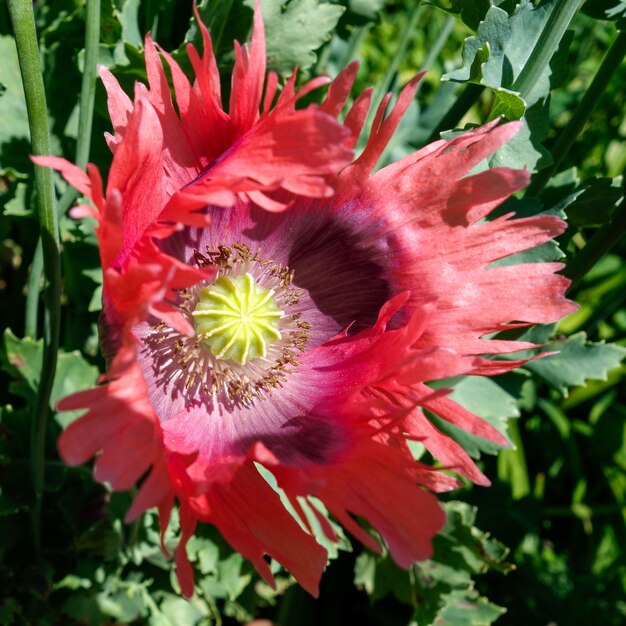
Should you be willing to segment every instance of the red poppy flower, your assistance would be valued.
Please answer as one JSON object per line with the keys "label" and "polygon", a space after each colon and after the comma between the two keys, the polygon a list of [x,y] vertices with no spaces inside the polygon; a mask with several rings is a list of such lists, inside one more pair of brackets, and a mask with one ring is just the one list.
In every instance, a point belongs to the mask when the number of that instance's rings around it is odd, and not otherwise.
{"label": "red poppy flower", "polygon": [[[228,113],[222,108],[219,79],[209,36],[201,23],[205,52],[187,48],[196,79],[192,86],[173,59],[146,39],[149,88],[137,84],[132,102],[109,73],[102,69],[115,134],[108,139],[114,155],[105,194],[96,168],[84,172],[65,161],[51,157],[36,160],[57,169],[95,205],[76,208],[73,214],[96,217],[104,274],[103,349],[111,364],[99,387],[63,399],[58,409],[88,411],[64,431],[58,447],[67,464],[82,464],[96,454],[95,477],[120,490],[141,483],[126,519],[130,520],[157,505],[163,529],[177,500],[182,533],[175,557],[183,594],[193,594],[193,578],[185,547],[198,522],[209,522],[272,583],[267,554],[286,566],[306,589],[315,594],[327,553],[314,539],[300,504],[307,502],[329,539],[337,539],[327,519],[316,507],[315,495],[347,530],[375,551],[380,545],[356,520],[363,517],[379,532],[397,563],[404,567],[431,554],[431,539],[444,524],[444,515],[433,493],[457,486],[453,471],[485,486],[489,482],[462,448],[430,422],[423,409],[476,435],[505,445],[505,438],[494,428],[425,383],[457,375],[493,375],[517,367],[521,361],[495,360],[493,356],[528,348],[533,344],[487,338],[503,329],[556,320],[574,308],[563,296],[568,280],[556,274],[559,263],[490,265],[495,261],[543,243],[563,231],[563,223],[553,216],[483,220],[497,205],[528,182],[528,172],[499,168],[468,176],[469,171],[517,132],[517,125],[493,123],[431,145],[373,174],[374,167],[414,94],[418,78],[409,83],[386,118],[387,98],[379,108],[365,150],[349,165],[369,104],[369,91],[357,98],[340,125],[337,119],[346,102],[357,68],[351,65],[331,83],[322,105],[295,109],[299,97],[328,81],[314,78],[296,94],[294,75],[278,94],[276,75],[265,76],[264,34],[258,5],[251,46],[237,46]],[[421,441],[442,465],[436,469],[415,461],[407,444],[411,439]],[[301,519],[298,524],[257,467],[269,468]],[[173,80],[174,106],[161,61],[167,62]]]}

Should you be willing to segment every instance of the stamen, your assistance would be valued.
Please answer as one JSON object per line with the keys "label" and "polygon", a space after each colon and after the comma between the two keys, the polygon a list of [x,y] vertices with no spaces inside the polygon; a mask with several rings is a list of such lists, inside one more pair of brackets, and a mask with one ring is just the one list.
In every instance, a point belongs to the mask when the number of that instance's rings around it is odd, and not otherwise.
{"label": "stamen", "polygon": [[195,327],[196,335],[192,337],[183,336],[160,321],[144,340],[145,349],[149,350],[157,383],[171,387],[171,393],[184,395],[190,403],[203,402],[211,411],[217,406],[248,405],[271,394],[273,389],[283,386],[287,379],[300,365],[297,355],[306,349],[311,325],[302,318],[302,313],[289,311],[298,302],[303,292],[293,286],[294,271],[269,259],[263,259],[244,244],[239,243],[229,246],[207,247],[204,252],[194,251],[194,261],[201,267],[212,266],[217,269],[217,278],[213,284],[204,283],[179,292],[179,308]]}

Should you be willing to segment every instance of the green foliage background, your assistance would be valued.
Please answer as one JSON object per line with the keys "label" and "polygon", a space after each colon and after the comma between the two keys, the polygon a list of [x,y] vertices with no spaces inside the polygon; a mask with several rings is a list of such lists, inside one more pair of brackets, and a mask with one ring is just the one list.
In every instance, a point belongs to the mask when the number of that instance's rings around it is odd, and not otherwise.
{"label": "green foliage background", "polygon": [[[76,415],[55,413],[47,432],[41,556],[33,553],[29,520],[33,506],[29,462],[31,416],[41,375],[43,314],[38,298],[43,285],[36,252],[38,230],[27,118],[11,24],[4,4],[0,9],[0,317],[5,330],[0,356],[0,625],[105,624],[172,625],[235,624],[266,616],[283,626],[358,624],[388,626],[541,625],[546,624],[619,626],[626,622],[626,365],[626,294],[624,172],[626,156],[624,0],[588,0],[580,7],[565,0],[343,0],[263,0],[270,65],[285,77],[297,63],[302,76],[337,72],[355,58],[362,63],[354,94],[373,84],[376,102],[388,91],[395,92],[421,68],[429,68],[417,95],[383,159],[398,159],[432,140],[499,116],[523,121],[524,130],[484,166],[529,167],[535,174],[530,190],[498,209],[526,215],[550,210],[569,220],[569,227],[558,243],[517,256],[517,261],[562,259],[574,281],[570,293],[581,309],[558,325],[532,328],[525,334],[557,353],[496,379],[468,378],[444,382],[454,389],[453,397],[506,433],[513,445],[505,450],[447,426],[493,480],[491,489],[469,487],[447,496],[448,525],[435,542],[434,558],[404,572],[385,555],[375,556],[342,535],[323,580],[320,600],[311,599],[274,563],[279,588],[273,590],[208,527],[188,545],[197,576],[197,594],[190,602],[179,597],[171,563],[160,551],[155,515],[149,514],[130,527],[121,522],[132,495],[112,493],[92,480],[89,467],[64,468],[54,447],[57,436]],[[73,195],[57,179],[63,267],[62,346],[49,409],[66,394],[92,386],[103,367],[96,340],[101,278],[95,237],[88,222],[75,222],[64,215]],[[79,136],[80,88],[84,62],[86,1],[82,0],[40,0],[35,7],[54,153],[75,159]],[[147,30],[185,65],[184,42],[199,39],[190,2],[181,0],[101,0],[98,61],[110,68],[130,94],[134,80],[146,81],[142,41]],[[233,61],[232,39],[246,40],[252,23],[251,0],[214,0],[200,4],[200,13],[211,30],[222,73],[227,78]],[[110,157],[102,133],[110,130],[103,87],[97,84],[90,157],[106,174]],[[576,13],[556,39],[547,65],[536,64],[543,37],[573,5]],[[607,52],[615,58],[613,67],[599,86],[593,78],[602,74]],[[172,546],[178,533],[174,520],[165,539]]]}

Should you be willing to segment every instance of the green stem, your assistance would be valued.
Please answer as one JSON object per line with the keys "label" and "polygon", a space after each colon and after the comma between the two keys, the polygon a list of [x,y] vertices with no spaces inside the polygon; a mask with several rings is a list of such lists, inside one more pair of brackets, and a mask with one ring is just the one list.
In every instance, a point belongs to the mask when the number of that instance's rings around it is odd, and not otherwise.
{"label": "green stem", "polygon": [[462,119],[475,104],[479,99],[484,89],[483,85],[478,85],[471,83],[465,83],[454,103],[447,113],[443,116],[430,136],[426,143],[430,143],[439,139],[442,132],[456,127]]}
{"label": "green stem", "polygon": [[535,46],[521,72],[511,88],[517,91],[524,97],[530,92],[533,87],[539,80],[544,70],[548,65],[554,54],[557,50],[561,40],[566,31],[580,4],[580,0],[556,0],[556,4]]}
{"label": "green stem", "polygon": [[[97,61],[99,44],[100,24],[100,0],[89,0],[86,4],[86,31],[84,64],[81,89],[77,145],[75,163],[84,170],[89,158],[92,131],[97,74]],[[42,270],[42,252],[40,244],[35,252],[29,278],[26,301],[25,328],[25,335],[37,337],[37,328],[39,297],[39,287]],[[73,187],[68,186],[57,204],[57,215],[64,215],[73,203],[78,194]]]}
{"label": "green stem", "polygon": [[[51,169],[35,166],[35,179],[44,269],[47,280],[46,297],[46,317],[43,360],[39,386],[34,408],[31,435],[31,468],[35,500],[32,512],[32,528],[35,553],[40,555],[41,539],[41,504],[44,485],[45,439],[50,397],[55,376],[60,328],[60,303],[61,281],[60,249],[57,214],[55,210]],[[6,0],[14,31],[28,115],[33,153],[38,156],[50,154],[50,149],[47,108],[32,2],[28,0]]]}
{"label": "green stem", "polygon": [[366,124],[366,128],[370,128],[379,105],[385,95],[390,89],[396,75],[401,62],[405,58],[407,49],[411,40],[414,36],[418,20],[423,10],[423,6],[419,6],[413,10],[403,31],[397,48],[393,56],[388,65],[382,80],[377,85],[372,97],[372,105],[369,112]]}
{"label": "green stem", "polygon": [[76,165],[83,170],[87,164],[90,152],[97,74],[97,62],[99,46],[100,26],[100,0],[87,0],[86,5],[86,18],[85,51],[83,73],[81,89],[78,134],[76,157]]}
{"label": "green stem", "polygon": [[359,58],[359,50],[371,30],[372,23],[369,23],[354,29],[348,39],[345,51],[342,55],[340,64],[339,62],[337,67],[345,67],[353,61]]}
{"label": "green stem", "polygon": [[[75,164],[83,170],[88,163],[90,151],[92,132],[97,76],[97,64],[100,30],[100,0],[89,0],[86,4],[86,23],[84,64],[81,88],[78,133]],[[71,206],[78,194],[74,188],[68,186],[59,202],[58,209],[58,214],[63,215]]]}
{"label": "green stem", "polygon": [[26,295],[25,310],[25,328],[24,332],[25,336],[31,337],[36,339],[38,336],[38,318],[40,291],[40,283],[43,270],[43,254],[41,240],[39,240],[36,247],[28,279]]}
{"label": "green stem", "polygon": [[421,70],[428,70],[434,64],[446,43],[456,23],[456,18],[452,16],[448,16],[445,21],[434,43],[429,47],[427,55],[422,63]]}
{"label": "green stem", "polygon": [[612,45],[606,54],[592,82],[586,91],[576,110],[567,124],[560,134],[552,150],[553,164],[539,172],[534,178],[526,193],[530,196],[538,196],[556,171],[580,133],[581,133],[589,117],[597,105],[605,91],[611,79],[622,62],[626,53],[626,31],[620,31]]}
{"label": "green stem", "polygon": [[[423,6],[417,6],[412,12],[402,32],[398,46],[392,58],[389,62],[383,78],[378,83],[373,92],[371,103],[365,123],[357,145],[357,152],[364,148],[370,133],[372,124],[381,103],[386,94],[391,90],[393,82],[396,78],[401,61],[405,58],[407,49],[413,36],[415,35],[416,26],[419,18],[423,10]],[[381,157],[381,163],[384,157]]]}
{"label": "green stem", "polygon": [[626,203],[624,200],[617,208],[610,223],[604,225],[592,236],[584,247],[568,264],[563,273],[572,280],[571,284],[568,291],[572,291],[586,274],[626,233]]}

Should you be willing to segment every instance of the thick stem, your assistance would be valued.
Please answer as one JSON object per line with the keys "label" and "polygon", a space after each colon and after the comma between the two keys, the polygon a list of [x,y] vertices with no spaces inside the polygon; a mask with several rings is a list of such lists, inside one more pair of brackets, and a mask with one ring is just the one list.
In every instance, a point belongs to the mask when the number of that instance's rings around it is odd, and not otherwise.
{"label": "thick stem", "polygon": [[617,208],[610,223],[604,225],[591,237],[585,246],[568,264],[563,273],[572,280],[569,291],[573,290],[590,269],[626,234],[626,202],[623,201]]}
{"label": "thick stem", "polygon": [[39,310],[40,288],[41,279],[43,271],[43,254],[41,240],[39,240],[36,247],[28,279],[26,295],[24,331],[25,336],[37,338],[38,334],[38,320]]}
{"label": "thick stem", "polygon": [[485,88],[481,85],[477,85],[472,83],[465,83],[462,87],[459,94],[454,103],[447,113],[443,116],[427,141],[429,143],[440,139],[440,134],[444,131],[455,128],[472,107],[476,104]]}
{"label": "thick stem", "polygon": [[539,172],[534,178],[526,193],[530,196],[535,196],[539,195],[554,173],[558,170],[559,166],[582,131],[588,119],[603,95],[611,79],[626,55],[626,32],[620,31],[611,47],[607,52],[592,82],[587,89],[576,110],[565,127],[561,132],[552,150],[553,164]]}
{"label": "thick stem", "polygon": [[100,0],[87,0],[86,5],[86,23],[84,64],[81,91],[79,122],[76,158],[76,165],[82,169],[86,166],[89,158],[96,88],[97,70],[97,64],[100,30]]}
{"label": "thick stem", "polygon": [[445,45],[456,23],[456,19],[452,16],[448,16],[435,41],[433,44],[429,46],[427,54],[421,66],[420,70],[429,70],[436,61]]}
{"label": "thick stem", "polygon": [[[100,0],[89,0],[86,4],[86,31],[84,64],[81,90],[77,145],[75,163],[84,170],[89,158],[92,130],[97,73],[97,59],[99,43],[100,25]],[[42,266],[42,252],[40,244],[35,251],[30,274],[26,302],[25,334],[36,338],[37,328],[39,297],[39,285],[41,280]],[[78,195],[74,187],[68,186],[57,204],[57,215],[64,215]]]}
{"label": "thick stem", "polygon": [[[81,90],[77,145],[75,163],[83,170],[86,166],[89,158],[91,142],[97,75],[97,64],[100,30],[100,0],[89,0],[86,4],[86,22],[84,63]],[[59,201],[58,214],[62,215],[69,209],[78,194],[74,188],[68,187]]]}
{"label": "thick stem", "polygon": [[423,6],[416,6],[412,11],[400,37],[400,41],[396,50],[388,65],[382,80],[376,86],[372,99],[372,105],[369,112],[367,122],[367,128],[370,127],[379,105],[385,95],[390,89],[398,71],[401,61],[405,58],[407,49],[412,38],[415,34],[415,30],[420,16],[423,11]]}
{"label": "thick stem", "polygon": [[[48,168],[35,166],[35,180],[44,270],[47,281],[45,293],[46,315],[43,361],[38,391],[34,409],[31,436],[31,468],[35,500],[32,512],[32,528],[35,553],[39,556],[41,543],[41,504],[44,485],[45,439],[50,397],[55,375],[59,342],[61,275],[58,222],[54,204],[52,173]],[[50,148],[47,109],[32,3],[28,0],[6,0],[13,25],[28,115],[33,153],[37,155],[50,155]]]}
{"label": "thick stem", "polygon": [[561,40],[567,29],[580,4],[580,0],[556,0],[556,4],[535,46],[522,70],[513,85],[512,89],[519,92],[523,98],[532,88],[539,80],[541,75],[557,50]]}

